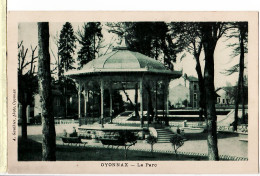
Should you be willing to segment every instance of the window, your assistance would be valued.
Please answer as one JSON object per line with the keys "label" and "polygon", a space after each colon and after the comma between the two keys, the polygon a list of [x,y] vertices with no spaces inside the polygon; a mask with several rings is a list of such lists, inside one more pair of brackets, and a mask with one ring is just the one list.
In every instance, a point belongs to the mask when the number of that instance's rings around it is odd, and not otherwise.
{"label": "window", "polygon": [[220,103],[220,97],[217,97],[217,102]]}
{"label": "window", "polygon": [[193,98],[193,108],[197,108],[197,95],[198,94],[194,93]]}
{"label": "window", "polygon": [[224,98],[222,102],[223,102],[224,105],[225,103],[225,99]]}
{"label": "window", "polygon": [[197,99],[197,95],[198,94],[194,93],[194,101],[198,100]]}
{"label": "window", "polygon": [[56,106],[60,106],[60,99],[58,98],[56,98]]}
{"label": "window", "polygon": [[194,82],[194,91],[198,90],[197,89],[197,86]]}
{"label": "window", "polygon": [[194,108],[197,108],[197,103],[198,102],[194,101]]}

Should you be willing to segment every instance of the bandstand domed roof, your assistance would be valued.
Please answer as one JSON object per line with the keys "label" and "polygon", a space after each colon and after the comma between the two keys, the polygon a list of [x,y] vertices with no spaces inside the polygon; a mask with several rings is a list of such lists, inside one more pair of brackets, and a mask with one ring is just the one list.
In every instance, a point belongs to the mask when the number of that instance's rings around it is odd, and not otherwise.
{"label": "bandstand domed roof", "polygon": [[162,63],[146,56],[140,53],[131,51],[129,50],[116,50],[112,52],[97,59],[91,61],[82,68],[81,70],[97,69],[139,69],[155,70],[153,69],[160,70],[166,70],[166,69]]}
{"label": "bandstand domed roof", "polygon": [[89,62],[80,69],[78,70],[70,70],[64,74],[71,77],[76,77],[86,75],[90,75],[110,73],[118,74],[120,76],[121,73],[146,73],[164,75],[168,75],[169,77],[176,78],[180,77],[183,74],[179,71],[173,71],[166,68],[161,62],[137,52],[131,51],[124,45],[116,48],[110,53],[102,56]]}

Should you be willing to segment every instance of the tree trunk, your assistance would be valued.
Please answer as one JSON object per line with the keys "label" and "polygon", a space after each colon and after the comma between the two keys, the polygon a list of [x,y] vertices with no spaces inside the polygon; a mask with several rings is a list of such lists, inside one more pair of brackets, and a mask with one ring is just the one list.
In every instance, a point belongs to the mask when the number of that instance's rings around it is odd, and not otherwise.
{"label": "tree trunk", "polygon": [[157,98],[158,94],[157,96],[158,89],[158,85],[156,80],[156,85],[155,98],[155,119],[158,120],[158,101],[157,103],[158,96]]}
{"label": "tree trunk", "polygon": [[25,102],[23,105],[22,103],[22,139],[27,139],[27,123],[26,112],[26,108],[27,106]]}
{"label": "tree trunk", "polygon": [[207,57],[205,64],[205,89],[206,95],[205,93],[206,101],[207,123],[208,135],[207,140],[208,144],[208,148],[209,160],[219,160],[217,142],[217,136],[216,129],[217,131],[216,119],[215,100],[214,78],[214,62],[213,58],[214,50],[212,51],[213,50],[209,51],[210,52],[205,51],[206,59]]}
{"label": "tree trunk", "polygon": [[204,95],[205,91],[204,93],[204,80],[202,74],[201,67],[199,59],[199,53],[196,57],[195,55],[196,65],[196,70],[198,77],[199,86],[200,98],[199,104],[200,108],[200,117],[201,121],[203,119],[202,115],[204,114],[205,119],[206,117],[205,102]]}
{"label": "tree trunk", "polygon": [[148,124],[152,123],[150,122],[153,121],[154,113],[153,111],[152,98],[150,86],[147,86],[146,88],[148,95],[148,105],[147,109],[148,113],[147,114],[147,118]]}
{"label": "tree trunk", "polygon": [[[234,122],[233,127],[234,125],[234,131],[237,131],[238,119],[238,115],[239,103],[242,98],[242,103],[244,103],[243,98],[244,95],[242,94],[241,96],[241,90],[242,88],[242,93],[245,93],[243,92],[244,86],[243,82],[244,66],[244,44],[245,34],[246,30],[244,25],[243,24],[239,24],[240,40],[240,55],[239,72],[239,76],[238,81],[237,92],[235,106],[235,111]],[[245,117],[244,111],[243,109],[242,112],[242,118],[244,121],[244,115]]]}
{"label": "tree trunk", "polygon": [[241,93],[240,92],[241,89],[240,88],[241,83],[240,74],[239,75],[238,83],[237,88],[237,89],[236,93],[237,91],[235,102],[235,109],[234,118],[233,127],[233,131],[237,131],[238,119],[238,115],[239,103],[239,99],[240,101],[239,97]]}
{"label": "tree trunk", "polygon": [[213,32],[212,31],[212,25],[210,24],[204,24],[202,27],[203,38],[202,38],[205,55],[205,63],[204,76],[205,98],[207,117],[207,121],[206,119],[207,125],[208,134],[207,138],[208,148],[208,152],[209,160],[219,160],[217,141],[217,134],[216,130],[217,130],[216,118],[215,99],[214,76],[214,52],[216,44],[216,42],[215,38],[211,36]]}
{"label": "tree trunk", "polygon": [[95,101],[94,96],[95,98],[94,94],[94,90],[93,89],[92,96],[92,123],[94,123],[94,109]]}
{"label": "tree trunk", "polygon": [[127,150],[128,150],[126,145],[125,148],[125,158],[127,161]]}
{"label": "tree trunk", "polygon": [[137,117],[141,117],[139,116],[138,107],[138,83],[136,83],[135,88],[135,116]]}
{"label": "tree trunk", "polygon": [[242,85],[241,83],[242,89],[241,87],[242,91],[242,94],[241,99],[242,97],[241,101],[242,99],[242,123],[245,124],[246,123],[245,114],[245,102],[244,93],[245,95],[244,88],[244,79],[242,76]]}
{"label": "tree trunk", "polygon": [[243,22],[240,26],[239,24],[240,38],[240,66],[239,64],[240,70],[239,75],[241,78],[241,87],[242,93],[241,97],[242,103],[242,122],[245,123],[245,112],[244,103],[245,105],[244,96],[244,67],[244,41],[245,37],[246,29],[244,25],[244,24]]}
{"label": "tree trunk", "polygon": [[166,124],[165,110],[165,89],[163,86],[163,120],[165,123]]}
{"label": "tree trunk", "polygon": [[38,47],[39,45],[38,54],[39,59],[38,62],[38,72],[39,90],[41,102],[42,114],[41,112],[42,122],[42,131],[43,135],[42,148],[42,160],[45,161],[55,161],[56,159],[55,150],[56,152],[56,136],[54,122],[53,111],[52,106],[51,83],[50,63],[49,46],[49,26],[48,22],[39,22],[38,25]]}
{"label": "tree trunk", "polygon": [[68,109],[67,102],[68,104],[67,99],[67,79],[65,76],[65,91],[64,95],[65,93],[64,99],[65,97],[65,118],[67,118],[68,114]]}

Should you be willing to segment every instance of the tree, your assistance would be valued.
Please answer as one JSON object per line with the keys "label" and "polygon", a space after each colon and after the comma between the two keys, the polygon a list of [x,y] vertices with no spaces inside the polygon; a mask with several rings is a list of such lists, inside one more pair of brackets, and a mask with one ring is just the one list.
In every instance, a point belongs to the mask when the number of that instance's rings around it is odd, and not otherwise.
{"label": "tree", "polygon": [[102,37],[103,37],[101,30],[102,31],[101,23],[99,22],[88,22],[90,23],[85,23],[83,26],[83,31],[79,30],[78,29],[77,36],[78,36],[77,39],[81,47],[78,53],[78,57],[79,65],[80,68],[87,63],[92,60],[96,58],[96,54],[100,53],[99,52],[99,49],[103,47],[101,45],[102,41]]}
{"label": "tree", "polygon": [[[199,85],[200,97],[199,103],[200,109],[200,119],[202,119],[202,115],[203,113],[206,119],[205,101],[204,94],[205,94],[204,89],[204,79],[202,73],[201,65],[200,62],[200,58],[201,52],[203,49],[201,37],[202,37],[200,29],[200,24],[195,22],[174,22],[172,23],[171,24],[171,33],[174,39],[175,38],[176,38],[178,45],[183,46],[180,48],[182,48],[191,54],[192,54],[196,62],[196,66],[195,68],[197,73]],[[185,57],[185,55],[182,56]]]}
{"label": "tree", "polygon": [[50,65],[49,44],[49,23],[47,22],[39,22],[38,25],[38,47],[39,45],[38,54],[39,59],[38,64],[38,71],[39,89],[41,104],[42,114],[41,112],[42,120],[42,131],[43,135],[42,148],[42,160],[45,161],[55,161],[56,159],[55,150],[56,152],[56,137],[54,121],[52,105],[51,79]]}
{"label": "tree", "polygon": [[60,67],[62,68],[59,68],[60,74],[63,75],[65,71],[68,71],[69,69],[73,69],[73,63],[75,62],[72,56],[73,53],[74,55],[74,50],[76,47],[75,43],[76,41],[76,37],[74,34],[74,32],[71,23],[67,22],[63,25],[62,31],[61,29],[59,40],[58,43],[58,52],[61,59],[60,60]]}
{"label": "tree", "polygon": [[126,160],[128,156],[127,153],[130,147],[136,144],[137,142],[137,138],[134,134],[133,132],[127,131],[123,131],[125,132],[120,132],[119,135],[120,135],[118,140],[121,141],[123,141],[125,150],[125,158]]}
{"label": "tree", "polygon": [[232,58],[233,56],[233,58],[239,55],[240,56],[239,63],[233,66],[231,69],[227,70],[225,74],[230,75],[236,72],[239,72],[236,94],[235,103],[235,108],[234,121],[233,126],[234,126],[233,130],[237,132],[238,118],[238,111],[240,99],[242,102],[242,122],[245,123],[245,107],[244,109],[245,104],[245,100],[244,96],[245,92],[244,79],[244,67],[245,69],[244,62],[245,54],[247,53],[248,31],[248,23],[246,22],[237,22],[233,24],[234,29],[228,37],[228,39],[235,38],[239,39],[239,43],[230,44],[229,47],[233,48]]}
{"label": "tree", "polygon": [[168,25],[164,22],[121,22],[117,23],[106,23],[109,28],[109,32],[117,34],[120,37],[125,37],[128,46],[130,50],[134,51],[139,52],[145,55],[153,58],[156,60],[162,59],[167,68],[172,69],[172,65],[171,62],[175,62],[177,53],[181,51],[180,47],[173,42],[173,39],[169,33],[169,29]]}
{"label": "tree", "polygon": [[151,147],[151,152],[153,156],[153,146],[156,142],[157,144],[157,138],[155,136],[149,135],[146,140],[149,145],[150,143]]}
{"label": "tree", "polygon": [[177,151],[180,147],[184,145],[184,137],[182,135],[178,134],[174,134],[171,138],[170,141],[173,147],[175,153],[177,156]]}
{"label": "tree", "polygon": [[57,80],[59,81],[57,81],[59,84],[61,77],[61,72],[62,66],[60,61],[61,59],[59,55],[59,49],[58,51],[59,45],[59,33],[57,32],[55,36],[52,36],[53,42],[53,44],[54,42],[57,48],[57,53],[54,53],[52,49],[51,50],[52,56],[54,57],[55,61],[55,63],[53,63],[54,67],[51,72],[52,74],[56,74],[57,76]]}
{"label": "tree", "polygon": [[21,41],[18,45],[18,101],[21,103],[22,107],[22,112],[21,116],[22,122],[22,137],[23,139],[27,139],[27,126],[26,109],[28,105],[32,105],[33,101],[33,97],[34,95],[38,90],[37,77],[35,74],[35,67],[34,63],[36,62],[37,56],[35,56],[35,52],[37,48],[37,45],[34,49],[31,45],[31,59],[30,61],[26,61],[27,51],[28,53],[28,48],[24,50],[23,41]]}
{"label": "tree", "polygon": [[57,60],[58,68],[58,82],[60,90],[63,94],[63,101],[65,105],[65,118],[66,118],[68,113],[68,109],[67,105],[68,99],[67,95],[68,93],[68,80],[65,76],[64,78],[64,73],[69,70],[74,68],[73,65],[75,62],[72,56],[74,54],[74,50],[76,47],[75,43],[76,41],[76,37],[73,30],[71,23],[67,22],[63,25],[60,35],[58,43],[58,56]]}
{"label": "tree", "polygon": [[229,29],[228,25],[227,23],[217,22],[203,22],[201,23],[200,24],[200,28],[202,35],[202,42],[204,50],[205,57],[204,80],[205,95],[206,111],[206,115],[207,119],[206,119],[208,134],[207,139],[209,160],[219,160],[217,141],[217,127],[216,120],[215,97],[214,74],[214,52],[218,41],[220,37],[224,35],[227,29]]}

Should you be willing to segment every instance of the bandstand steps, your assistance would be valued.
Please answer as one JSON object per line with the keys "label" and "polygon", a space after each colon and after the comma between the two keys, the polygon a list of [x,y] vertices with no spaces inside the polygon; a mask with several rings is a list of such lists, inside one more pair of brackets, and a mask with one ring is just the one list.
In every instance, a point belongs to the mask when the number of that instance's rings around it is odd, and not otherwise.
{"label": "bandstand steps", "polygon": [[175,134],[173,132],[168,129],[156,129],[157,133],[157,143],[170,143],[170,141],[171,137]]}

